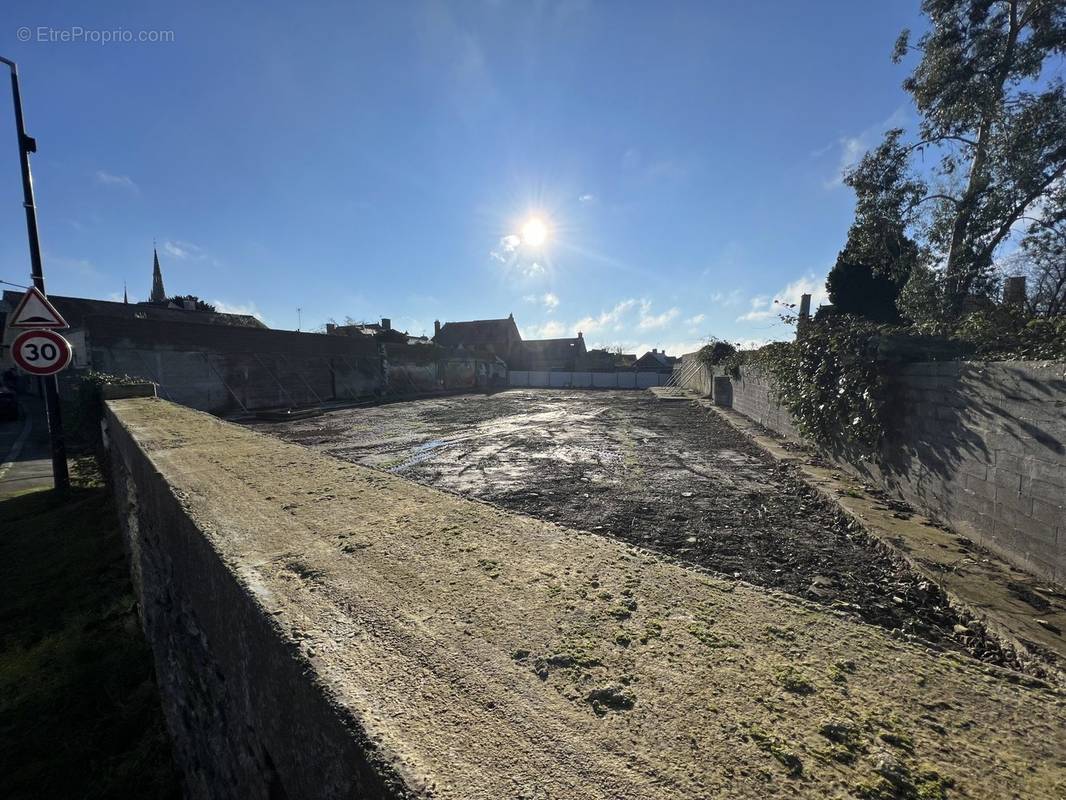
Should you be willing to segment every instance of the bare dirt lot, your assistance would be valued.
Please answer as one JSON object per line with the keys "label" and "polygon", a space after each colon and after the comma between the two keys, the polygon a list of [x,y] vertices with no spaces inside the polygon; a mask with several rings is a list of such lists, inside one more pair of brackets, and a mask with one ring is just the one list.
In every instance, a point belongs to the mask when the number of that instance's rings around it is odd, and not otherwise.
{"label": "bare dirt lot", "polygon": [[758,585],[780,589],[858,616],[864,621],[951,649],[966,650],[984,660],[1003,663],[1005,656],[992,641],[964,629],[938,589],[887,554],[794,474],[794,468],[776,463],[720,418],[689,402],[660,402],[646,392],[604,391],[512,390],[491,395],[469,395],[336,411],[306,420],[255,425],[260,430],[349,460],[576,529],[596,531],[697,566]]}

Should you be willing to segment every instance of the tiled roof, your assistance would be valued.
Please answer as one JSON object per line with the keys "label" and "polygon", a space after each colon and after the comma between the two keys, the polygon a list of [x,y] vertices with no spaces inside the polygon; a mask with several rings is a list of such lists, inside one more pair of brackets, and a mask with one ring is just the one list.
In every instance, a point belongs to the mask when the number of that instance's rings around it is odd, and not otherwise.
{"label": "tiled roof", "polygon": [[[49,295],[49,299],[72,328],[82,327],[87,317],[102,316],[135,319],[153,319],[201,324],[261,328],[267,328],[265,324],[252,315],[185,310],[154,305],[126,303],[92,299]],[[21,298],[22,292],[4,290],[3,297],[4,304],[14,308]]]}
{"label": "tiled roof", "polygon": [[447,346],[493,344],[511,340],[520,341],[520,337],[513,319],[509,317],[502,319],[480,320],[445,323],[438,334],[433,337],[436,343]]}

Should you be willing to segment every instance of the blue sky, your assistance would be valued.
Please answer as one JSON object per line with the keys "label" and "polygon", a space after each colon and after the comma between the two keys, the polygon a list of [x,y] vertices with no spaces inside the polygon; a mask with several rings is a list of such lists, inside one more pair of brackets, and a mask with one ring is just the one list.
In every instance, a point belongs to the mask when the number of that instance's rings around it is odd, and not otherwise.
{"label": "blue sky", "polygon": [[[912,105],[900,86],[909,66],[890,63],[891,46],[902,27],[922,28],[917,0],[719,2],[351,2],[276,3],[37,2],[6,0],[0,20],[0,53],[19,62],[28,128],[39,144],[33,163],[49,292],[116,299],[127,281],[132,300],[150,291],[152,241],[157,240],[168,291],[197,294],[226,308],[252,311],[276,327],[310,329],[330,319],[391,317],[398,327],[431,332],[433,321],[514,315],[526,337],[584,334],[589,344],[688,351],[709,335],[745,342],[785,335],[771,301],[820,291],[852,218],[853,196],[839,181],[840,169],[877,141],[883,129],[913,120]],[[25,284],[29,267],[12,118],[5,80],[0,106],[0,279]],[[522,242],[522,227],[534,215],[550,229],[540,248]],[[143,31],[172,41],[98,41],[104,37],[138,39]]]}

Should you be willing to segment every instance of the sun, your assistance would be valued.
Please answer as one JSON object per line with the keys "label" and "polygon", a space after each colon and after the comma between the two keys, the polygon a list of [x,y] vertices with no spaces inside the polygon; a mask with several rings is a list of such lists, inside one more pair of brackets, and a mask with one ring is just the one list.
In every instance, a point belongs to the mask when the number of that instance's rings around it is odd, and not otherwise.
{"label": "sun", "polygon": [[535,216],[528,219],[523,225],[521,229],[521,239],[524,244],[531,247],[540,247],[545,243],[549,235],[549,230],[547,224],[540,218]]}

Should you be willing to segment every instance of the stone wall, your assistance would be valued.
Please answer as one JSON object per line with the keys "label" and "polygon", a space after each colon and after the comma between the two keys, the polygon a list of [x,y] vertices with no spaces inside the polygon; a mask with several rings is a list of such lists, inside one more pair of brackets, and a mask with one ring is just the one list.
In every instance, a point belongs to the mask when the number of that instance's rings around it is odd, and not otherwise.
{"label": "stone wall", "polygon": [[187,798],[258,798],[280,800],[291,797],[356,797],[378,798],[402,796],[387,765],[375,764],[357,723],[337,711],[293,646],[280,635],[277,620],[264,612],[239,569],[231,569],[132,434],[109,413],[105,428],[115,492],[143,627],[152,649],[164,711]]}
{"label": "stone wall", "polygon": [[[863,719],[872,706],[891,710],[894,723],[912,737],[924,770],[952,777],[961,796],[1052,798],[1062,785],[1064,708],[1014,675],[967,659],[945,657],[804,601],[683,567],[595,534],[573,531],[320,454],[157,398],[108,401],[105,423],[115,493],[125,534],[142,622],[153,654],[167,722],[188,800],[265,800],[409,798],[639,800],[766,795],[774,785],[813,799],[877,779],[872,758],[827,765],[813,719]],[[798,651],[803,672],[819,685],[801,702],[757,703],[795,668]],[[788,744],[788,762],[748,732],[761,730]],[[842,685],[827,681],[844,659],[861,664]],[[882,747],[872,731],[861,749]],[[936,731],[926,716],[936,703]]]}
{"label": "stone wall", "polygon": [[[833,454],[836,460],[851,471],[878,484],[1030,572],[1066,584],[1066,365],[1056,362],[956,362],[914,363],[899,367],[892,377],[890,427],[876,459],[859,458],[843,449]],[[733,408],[777,433],[797,441],[801,438],[788,413],[776,401],[766,378],[749,369],[732,382]],[[702,385],[693,381],[685,385],[698,390]]]}
{"label": "stone wall", "polygon": [[[477,361],[473,355],[452,353],[433,346],[398,344],[379,345],[372,339],[265,329],[202,325],[179,322],[91,317],[85,320],[85,327],[70,334],[80,342],[78,368],[139,377],[158,384],[160,397],[186,406],[218,414],[358,400],[385,395],[471,390],[478,388]],[[78,382],[80,369],[71,369],[61,375],[62,390]]]}
{"label": "stone wall", "polygon": [[375,395],[383,389],[381,358],[376,344],[371,340],[262,329],[199,325],[151,320],[130,321],[103,318],[86,320],[86,342],[93,370],[135,376],[158,383],[160,397],[185,405],[214,413],[309,405],[335,400],[352,400]]}

